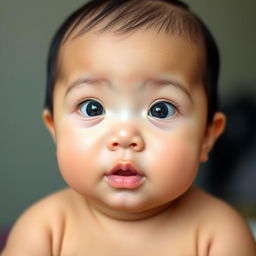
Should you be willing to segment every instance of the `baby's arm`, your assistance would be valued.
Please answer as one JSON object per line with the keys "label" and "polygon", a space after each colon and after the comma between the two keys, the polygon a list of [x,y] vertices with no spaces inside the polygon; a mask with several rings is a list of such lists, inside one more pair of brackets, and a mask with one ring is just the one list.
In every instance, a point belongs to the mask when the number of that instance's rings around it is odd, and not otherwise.
{"label": "baby's arm", "polygon": [[43,216],[44,212],[41,212],[45,209],[41,209],[39,205],[37,205],[29,209],[22,215],[14,226],[9,236],[6,247],[1,255],[2,256],[36,256],[43,256],[52,255],[51,250],[51,237],[49,227],[48,229]]}
{"label": "baby's arm", "polygon": [[256,244],[253,238],[247,225],[238,214],[228,207],[224,206],[221,213],[222,217],[217,214],[215,219],[212,223],[215,227],[216,232],[213,239],[212,238],[212,243],[210,249],[209,256],[226,256],[230,255],[235,256],[256,256]]}

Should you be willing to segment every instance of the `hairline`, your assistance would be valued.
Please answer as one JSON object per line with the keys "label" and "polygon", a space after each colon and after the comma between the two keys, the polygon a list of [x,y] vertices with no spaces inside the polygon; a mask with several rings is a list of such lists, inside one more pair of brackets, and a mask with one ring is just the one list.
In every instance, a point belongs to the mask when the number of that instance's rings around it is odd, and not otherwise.
{"label": "hairline", "polygon": [[[169,10],[165,10],[165,15],[169,14],[171,18],[178,18],[180,23],[178,24],[170,24],[166,25],[166,22],[162,22],[159,28],[157,30],[157,20],[160,20],[164,18],[153,18],[153,22],[150,24],[146,22],[137,26],[131,27],[123,25],[127,23],[122,17],[117,18],[113,15],[118,15],[122,10],[116,10],[112,13],[106,16],[101,19],[94,21],[95,18],[103,12],[105,5],[101,6],[98,10],[94,10],[94,13],[89,13],[86,17],[82,17],[82,13],[70,24],[68,29],[64,35],[60,46],[68,40],[74,38],[81,36],[86,33],[96,29],[97,27],[101,27],[97,32],[101,33],[110,32],[121,34],[125,34],[142,29],[154,29],[159,32],[163,31],[165,27],[165,32],[174,35],[179,35],[185,39],[190,40],[196,42],[199,37],[203,38],[202,37],[202,32],[200,24],[194,14],[188,10],[182,8],[178,6],[158,0],[152,1],[153,0],[148,0],[148,5],[152,4],[152,7],[160,6],[164,7],[165,5]],[[87,24],[77,31],[78,27],[83,23]],[[188,21],[193,22],[193,23],[189,31]],[[118,20],[113,22],[113,18]],[[131,19],[129,16],[127,20]],[[181,24],[183,27],[179,27]],[[146,2],[142,0],[141,2]],[[186,26],[184,24],[187,23]],[[104,25],[102,24],[107,23]]]}

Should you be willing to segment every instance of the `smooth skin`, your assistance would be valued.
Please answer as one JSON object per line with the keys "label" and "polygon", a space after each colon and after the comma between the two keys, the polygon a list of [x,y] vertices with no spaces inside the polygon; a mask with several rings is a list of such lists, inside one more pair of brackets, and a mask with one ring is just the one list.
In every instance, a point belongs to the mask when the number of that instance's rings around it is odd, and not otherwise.
{"label": "smooth skin", "polygon": [[[200,163],[207,161],[209,152],[225,127],[225,115],[216,112],[211,123],[207,123],[207,101],[203,84],[203,76],[205,68],[203,44],[200,38],[196,43],[180,37],[150,30],[139,30],[131,34],[120,35],[109,32],[98,34],[93,31],[68,41],[61,47],[59,63],[60,70],[54,93],[54,115],[44,109],[43,118],[56,144],[57,157],[60,170],[69,188],[47,197],[27,210],[17,222],[10,236],[3,256],[14,255],[20,256],[27,255],[63,255],[124,256],[132,255],[219,256],[251,256],[256,255],[255,243],[246,224],[236,212],[223,202],[192,186]],[[108,175],[114,165],[128,163],[136,167],[143,177],[137,188],[114,188]]]}

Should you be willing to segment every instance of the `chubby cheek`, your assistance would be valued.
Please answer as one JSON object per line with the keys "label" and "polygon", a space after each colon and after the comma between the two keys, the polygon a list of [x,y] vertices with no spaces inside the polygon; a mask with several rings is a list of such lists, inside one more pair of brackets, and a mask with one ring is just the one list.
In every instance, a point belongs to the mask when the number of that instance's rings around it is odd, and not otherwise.
{"label": "chubby cheek", "polygon": [[79,192],[83,193],[89,188],[92,181],[91,177],[95,177],[95,175],[91,175],[91,171],[95,173],[95,161],[98,162],[95,158],[98,154],[97,142],[96,144],[92,136],[86,136],[80,131],[73,130],[67,126],[62,131],[57,141],[57,157],[59,168],[64,179],[70,187]]}
{"label": "chubby cheek", "polygon": [[[165,136],[159,139],[154,148],[154,151],[150,157],[149,165],[151,165],[152,173],[152,179],[158,189],[167,196],[171,195],[174,199],[184,193],[192,184],[194,180],[197,173],[199,163],[200,149],[198,142],[192,137],[187,133],[180,133],[180,135],[169,136]],[[158,160],[153,162],[152,159]],[[165,143],[161,143],[162,140]]]}

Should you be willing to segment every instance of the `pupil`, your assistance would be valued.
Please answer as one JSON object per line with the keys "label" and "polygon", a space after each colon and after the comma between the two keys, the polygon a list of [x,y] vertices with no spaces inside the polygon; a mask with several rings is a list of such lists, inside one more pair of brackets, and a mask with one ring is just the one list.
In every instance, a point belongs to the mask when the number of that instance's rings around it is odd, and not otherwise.
{"label": "pupil", "polygon": [[99,103],[95,102],[90,102],[87,107],[87,112],[89,116],[93,116],[100,115],[102,114],[103,108]]}
{"label": "pupil", "polygon": [[155,105],[152,110],[152,115],[159,118],[163,118],[167,116],[168,114],[168,110],[167,106],[163,103],[159,103]]}

